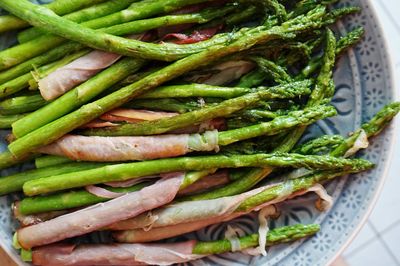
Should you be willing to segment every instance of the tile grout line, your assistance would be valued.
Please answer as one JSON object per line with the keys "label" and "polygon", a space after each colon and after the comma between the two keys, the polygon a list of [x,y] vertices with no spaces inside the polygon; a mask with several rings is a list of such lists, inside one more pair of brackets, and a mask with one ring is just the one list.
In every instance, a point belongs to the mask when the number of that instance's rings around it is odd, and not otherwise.
{"label": "tile grout line", "polygon": [[377,242],[378,241],[383,245],[385,249],[389,254],[390,256],[397,265],[400,266],[400,263],[389,247],[388,245],[381,236],[381,235],[373,224],[369,221],[368,220],[368,224],[369,224],[371,228],[374,232],[377,238]]}

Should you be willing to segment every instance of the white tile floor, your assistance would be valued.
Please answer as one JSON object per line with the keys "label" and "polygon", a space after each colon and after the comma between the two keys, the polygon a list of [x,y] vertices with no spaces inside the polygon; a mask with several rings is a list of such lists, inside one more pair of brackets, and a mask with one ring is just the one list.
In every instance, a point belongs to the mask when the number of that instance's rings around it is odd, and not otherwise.
{"label": "white tile floor", "polygon": [[[395,266],[400,265],[400,135],[398,139],[393,157],[394,159],[391,166],[385,186],[379,199],[367,223],[363,228],[355,239],[343,254],[344,258],[350,266],[365,266],[374,265]],[[387,37],[389,41],[393,63],[395,64],[395,75],[397,78],[397,85],[398,95],[400,95],[400,0],[374,0],[373,3],[377,11],[384,28]],[[400,125],[399,117],[396,124]]]}

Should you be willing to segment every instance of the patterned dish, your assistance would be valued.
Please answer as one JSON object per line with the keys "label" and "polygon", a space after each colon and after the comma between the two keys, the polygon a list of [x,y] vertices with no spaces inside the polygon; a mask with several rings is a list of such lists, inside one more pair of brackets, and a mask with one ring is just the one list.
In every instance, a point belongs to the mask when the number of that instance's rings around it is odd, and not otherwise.
{"label": "patterned dish", "polygon": [[[353,176],[345,177],[336,180],[327,186],[327,190],[335,199],[335,203],[332,209],[325,213],[321,213],[315,210],[314,205],[315,197],[311,195],[280,204],[282,214],[280,218],[273,222],[272,226],[278,226],[299,223],[321,223],[321,230],[315,237],[289,245],[282,245],[271,248],[267,257],[251,257],[242,253],[211,256],[191,264],[198,265],[326,265],[351,238],[360,227],[368,214],[375,199],[384,181],[385,171],[389,165],[393,136],[393,130],[389,129],[373,141],[369,149],[361,156],[378,164],[374,170]],[[360,126],[362,122],[371,118],[383,105],[394,100],[394,93],[390,65],[387,55],[387,51],[378,22],[369,1],[360,0],[341,1],[341,5],[357,5],[362,7],[362,13],[347,18],[337,25],[337,29],[342,35],[358,26],[363,26],[366,31],[365,39],[356,47],[348,51],[339,62],[335,74],[335,78],[337,89],[333,102],[339,113],[337,117],[324,120],[319,122],[310,129],[305,138],[326,133],[331,134],[345,134]],[[13,232],[15,225],[11,217],[10,208],[13,197],[0,197],[0,245],[16,262],[21,263],[16,251],[11,246]],[[223,237],[227,224],[220,224],[186,235],[180,238],[196,238],[200,240],[211,240]],[[241,228],[247,233],[256,231],[257,225],[255,217],[249,215],[230,222]],[[14,34],[0,36],[0,48],[3,49],[14,41]],[[4,150],[6,145],[3,141],[0,145],[0,150]],[[8,132],[0,131],[0,137],[4,137]],[[7,173],[2,170],[1,175],[11,174],[10,169]],[[13,169],[12,172],[19,171],[23,169]]]}

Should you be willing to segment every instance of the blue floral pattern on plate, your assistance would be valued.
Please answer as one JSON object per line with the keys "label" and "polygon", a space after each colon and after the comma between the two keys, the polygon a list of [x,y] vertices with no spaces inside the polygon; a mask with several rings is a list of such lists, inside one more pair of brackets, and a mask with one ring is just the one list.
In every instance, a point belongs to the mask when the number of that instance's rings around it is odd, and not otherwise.
{"label": "blue floral pattern on plate", "polygon": [[[280,218],[272,223],[272,227],[298,223],[321,223],[321,231],[315,237],[288,245],[277,246],[270,248],[267,257],[252,257],[240,253],[211,256],[204,259],[189,263],[187,265],[245,265],[325,265],[341,248],[348,240],[367,214],[369,208],[383,181],[384,172],[389,162],[389,153],[393,137],[392,129],[388,129],[372,142],[367,152],[362,152],[361,156],[378,164],[376,168],[371,171],[356,175],[340,178],[328,184],[327,190],[335,198],[335,204],[329,212],[323,213],[316,211],[314,207],[315,195],[309,195],[280,204],[282,214]],[[377,20],[368,1],[358,0],[340,1],[339,6],[357,5],[362,7],[362,13],[347,18],[337,24],[337,31],[342,35],[359,26],[363,26],[366,30],[366,35],[362,42],[340,59],[334,75],[337,89],[333,103],[338,110],[339,116],[319,122],[312,126],[304,138],[325,134],[340,134],[344,135],[360,126],[362,122],[368,120],[384,105],[393,100],[392,79],[385,46]],[[16,254],[11,247],[11,238],[16,226],[11,217],[10,206],[14,196],[0,197],[0,243],[14,258]],[[178,238],[187,239],[213,240],[223,237],[227,222],[225,224],[210,226],[202,230]],[[254,214],[242,217],[228,223],[242,228],[244,232],[255,232],[257,228],[256,218]],[[15,41],[14,34],[5,34],[0,37],[0,47],[7,47]],[[8,133],[2,130],[0,137],[4,137]],[[6,147],[4,141],[0,146],[3,151]],[[50,1],[37,1],[45,4]],[[9,172],[1,171],[3,176]],[[23,169],[19,167],[11,172]]]}

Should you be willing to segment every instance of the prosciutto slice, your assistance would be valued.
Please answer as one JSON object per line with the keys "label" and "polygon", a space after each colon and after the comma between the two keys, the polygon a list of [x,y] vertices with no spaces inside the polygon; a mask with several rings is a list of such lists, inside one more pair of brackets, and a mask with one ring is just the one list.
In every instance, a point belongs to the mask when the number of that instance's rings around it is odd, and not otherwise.
{"label": "prosciutto slice", "polygon": [[39,152],[47,154],[63,156],[67,157],[73,160],[84,161],[96,161],[103,162],[122,161],[147,160],[161,158],[166,158],[180,156],[193,151],[207,151],[218,150],[218,131],[209,131],[201,135],[199,134],[162,135],[156,136],[134,137],[104,137],[71,135],[67,135],[55,142],[51,144],[39,149]]}
{"label": "prosciutto slice", "polygon": [[191,44],[207,40],[214,36],[221,28],[221,25],[216,27],[194,31],[192,34],[188,35],[180,33],[170,33],[164,36],[163,40],[176,39],[176,40],[171,41],[176,44]]}
{"label": "prosciutto slice", "polygon": [[130,193],[104,203],[97,204],[81,210],[61,216],[51,220],[27,227],[18,230],[18,241],[23,248],[27,249],[56,242],[65,239],[89,233],[119,221],[131,218],[144,212],[164,205],[172,201],[175,197],[182,183],[184,176],[180,173],[179,175],[168,179],[163,179],[150,186],[146,187],[139,191]]}
{"label": "prosciutto slice", "polygon": [[[125,231],[117,231],[113,233],[113,237],[120,242],[150,242],[168,238],[195,231],[211,225],[231,220],[254,211],[257,211],[280,202],[314,191],[314,187],[309,190],[300,191],[293,193],[293,188],[289,182],[282,187],[279,197],[261,204],[250,210],[243,212],[235,212],[238,205],[249,197],[257,194],[269,188],[279,184],[264,186],[236,196],[221,198],[213,200],[186,202],[176,204],[172,204],[158,210],[151,212],[151,216],[149,214],[143,214],[135,218],[117,223],[126,227],[135,228],[145,225],[146,219],[153,222],[142,229],[136,229]],[[181,213],[175,213],[175,217],[173,217],[173,211],[179,211],[184,204],[186,208],[192,209],[186,209]],[[198,218],[197,220],[191,218],[191,214]],[[116,228],[116,224],[109,226]],[[164,227],[157,227],[162,224]],[[130,223],[128,226],[128,220]]]}
{"label": "prosciutto slice", "polygon": [[159,244],[121,244],[99,245],[83,245],[77,246],[63,244],[41,247],[34,250],[32,254],[32,261],[34,265],[43,266],[77,266],[106,265],[168,265],[187,262],[193,260],[200,259],[206,255],[195,255],[192,252],[196,244],[195,240],[177,243]]}
{"label": "prosciutto slice", "polygon": [[[98,50],[89,53],[56,70],[38,81],[39,90],[43,98],[48,101],[52,100],[62,95],[73,88],[86,81],[93,76],[104,69],[109,67],[121,58],[121,55]],[[144,35],[135,35],[128,37],[134,39],[141,40]]]}
{"label": "prosciutto slice", "polygon": [[119,122],[123,121],[124,122],[135,123],[145,121],[151,121],[171,117],[178,115],[178,113],[170,112],[158,112],[146,110],[140,110],[130,109],[118,108],[104,114],[100,118],[103,120],[113,122]]}

